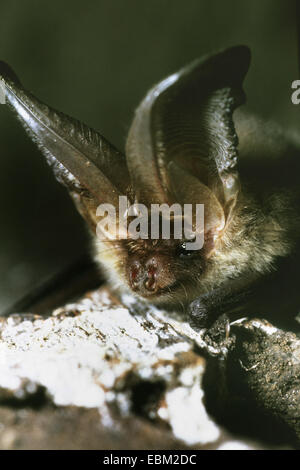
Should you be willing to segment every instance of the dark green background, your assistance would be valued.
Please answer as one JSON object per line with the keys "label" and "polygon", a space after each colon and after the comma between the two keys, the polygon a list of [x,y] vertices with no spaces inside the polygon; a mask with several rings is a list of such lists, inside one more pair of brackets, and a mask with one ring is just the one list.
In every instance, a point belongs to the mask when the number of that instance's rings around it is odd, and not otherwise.
{"label": "dark green background", "polygon": [[[253,54],[252,65],[245,84],[249,108],[265,116],[274,118],[285,125],[297,128],[299,111],[290,101],[291,83],[297,76],[297,46],[294,2],[281,0],[229,0],[144,0],[52,1],[2,1],[0,5],[0,58],[13,66],[26,87],[35,93],[42,100],[98,129],[119,148],[123,149],[126,135],[134,109],[150,86],[196,57],[214,50],[241,43],[249,45]],[[88,247],[88,238],[80,218],[76,213],[64,189],[57,184],[42,157],[5,106],[0,106],[0,308],[5,307],[64,266]]]}

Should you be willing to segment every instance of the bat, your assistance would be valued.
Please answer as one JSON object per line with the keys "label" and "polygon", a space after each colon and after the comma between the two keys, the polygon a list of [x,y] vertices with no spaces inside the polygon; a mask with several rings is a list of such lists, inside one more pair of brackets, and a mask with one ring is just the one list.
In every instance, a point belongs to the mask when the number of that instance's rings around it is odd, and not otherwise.
{"label": "bat", "polygon": [[[31,138],[38,146],[52,168],[58,181],[65,185],[91,232],[95,258],[113,288],[120,293],[129,291],[144,301],[170,308],[184,308],[194,326],[205,327],[212,325],[221,315],[228,315],[232,318],[253,315],[276,318],[282,324],[295,317],[299,309],[298,282],[299,277],[300,195],[299,175],[300,153],[297,137],[290,136],[274,124],[262,120],[239,108],[246,101],[243,83],[250,64],[250,50],[244,46],[237,46],[196,60],[160,82],[149,91],[136,110],[127,138],[125,154],[120,152],[95,130],[41,102],[23,87],[15,74],[7,64],[0,62],[0,77],[5,85],[7,103],[14,111]],[[128,237],[100,239],[97,235],[97,206],[104,204],[118,208],[120,197],[125,195],[129,204],[142,204],[146,207],[177,204],[204,204],[204,218],[202,232],[204,243],[201,249],[191,250],[187,238],[132,238]],[[119,219],[124,215],[116,208],[116,214]]]}

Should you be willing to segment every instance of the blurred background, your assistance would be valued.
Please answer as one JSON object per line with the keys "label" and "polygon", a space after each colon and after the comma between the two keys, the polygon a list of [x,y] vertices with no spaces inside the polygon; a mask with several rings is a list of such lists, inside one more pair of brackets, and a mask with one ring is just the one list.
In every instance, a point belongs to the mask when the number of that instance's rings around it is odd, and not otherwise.
{"label": "blurred background", "polygon": [[[278,0],[228,0],[224,2],[217,0],[123,0],[73,1],[2,0],[0,12],[0,58],[6,61],[16,70],[24,85],[43,101],[99,130],[105,137],[122,150],[135,107],[149,88],[155,83],[195,58],[218,49],[238,44],[247,44],[252,50],[252,63],[245,85],[249,108],[267,118],[271,117],[288,127],[297,127],[299,114],[297,106],[291,104],[291,82],[298,78],[295,1]],[[89,237],[66,192],[55,180],[43,158],[5,105],[0,108],[0,312],[68,265],[89,248]]]}

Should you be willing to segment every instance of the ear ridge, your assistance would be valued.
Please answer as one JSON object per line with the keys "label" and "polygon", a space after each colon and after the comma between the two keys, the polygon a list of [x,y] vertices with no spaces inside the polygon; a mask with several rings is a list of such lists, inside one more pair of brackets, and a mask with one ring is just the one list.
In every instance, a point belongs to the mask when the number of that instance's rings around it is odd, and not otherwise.
{"label": "ear ridge", "polygon": [[210,188],[209,188],[196,177],[184,169],[180,167],[174,162],[170,162],[168,166],[172,190],[177,201],[178,201],[182,204],[192,204],[194,210],[196,204],[204,204],[204,230],[206,238],[210,238],[215,239],[223,229],[225,225],[225,214],[222,206]]}
{"label": "ear ridge", "polygon": [[232,116],[234,109],[245,101],[242,83],[248,69],[250,60],[250,50],[244,46],[237,46],[193,62],[176,73],[170,76],[151,89],[137,109],[127,140],[126,151],[127,160],[134,187],[140,199],[150,198],[150,202],[167,202],[173,199],[169,189],[168,163],[177,159],[197,158],[206,169],[213,186],[218,185],[222,205],[234,200],[239,188],[237,166],[237,151],[238,141],[233,122]]}

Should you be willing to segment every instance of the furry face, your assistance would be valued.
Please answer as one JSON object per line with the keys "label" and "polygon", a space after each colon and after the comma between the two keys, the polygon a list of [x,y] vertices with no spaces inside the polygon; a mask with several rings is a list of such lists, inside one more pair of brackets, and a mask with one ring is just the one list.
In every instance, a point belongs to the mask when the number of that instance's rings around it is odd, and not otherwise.
{"label": "furry face", "polygon": [[120,289],[129,289],[136,295],[157,304],[186,304],[191,297],[193,291],[197,292],[198,278],[204,269],[204,260],[201,251],[190,251],[186,250],[184,241],[172,240],[130,240],[104,243],[96,240],[96,259],[104,266],[113,286]]}

